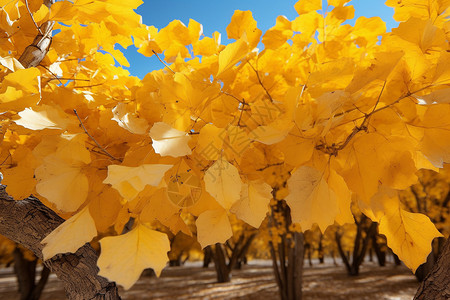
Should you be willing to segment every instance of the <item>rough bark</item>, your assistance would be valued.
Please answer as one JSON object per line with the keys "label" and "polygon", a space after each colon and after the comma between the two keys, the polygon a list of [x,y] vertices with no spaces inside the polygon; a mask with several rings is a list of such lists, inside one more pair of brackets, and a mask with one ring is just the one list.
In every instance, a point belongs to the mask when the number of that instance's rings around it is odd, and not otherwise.
{"label": "rough bark", "polygon": [[215,266],[217,278],[217,282],[219,283],[230,282],[231,280],[231,267],[228,267],[230,266],[226,264],[225,254],[221,244],[219,243],[218,242],[215,246],[213,253],[214,264]]}
{"label": "rough bark", "polygon": [[[37,198],[31,197],[20,201],[16,201],[7,195],[3,185],[0,189],[0,234],[1,234],[29,249],[38,257],[42,259],[42,246],[41,242],[47,235],[61,224],[64,220],[55,213],[40,202]],[[45,265],[63,281],[65,287],[67,298],[72,299],[120,299],[115,283],[109,282],[104,278],[97,275],[98,269],[96,264],[98,255],[94,249],[87,243],[75,253],[58,255],[49,260],[45,261]]]}
{"label": "rough bark", "polygon": [[413,300],[427,300],[431,299],[436,300],[445,300],[450,299],[450,238],[448,238],[441,254],[433,268],[429,273],[421,284]]}

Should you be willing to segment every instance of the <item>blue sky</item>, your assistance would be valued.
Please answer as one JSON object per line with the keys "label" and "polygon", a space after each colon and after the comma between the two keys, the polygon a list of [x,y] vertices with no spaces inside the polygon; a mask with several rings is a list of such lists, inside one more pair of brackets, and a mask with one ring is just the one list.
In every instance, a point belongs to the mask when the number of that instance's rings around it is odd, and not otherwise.
{"label": "blue sky", "polygon": [[[168,25],[172,20],[177,19],[181,20],[186,26],[189,22],[189,19],[193,19],[202,24],[204,35],[211,36],[214,31],[219,31],[222,35],[222,44],[226,44],[230,42],[226,36],[226,28],[230,21],[235,10],[251,10],[259,28],[264,32],[268,29],[275,25],[276,16],[282,15],[286,16],[289,20],[295,19],[298,15],[294,9],[294,5],[298,0],[281,0],[277,1],[273,0],[142,0],[145,2],[137,9],[137,13],[141,15],[143,23],[147,25],[152,25],[160,29]],[[393,27],[397,26],[393,18],[394,9],[384,5],[385,0],[354,0],[349,3],[355,7],[355,18],[362,16],[368,17],[379,16],[386,22],[388,30]],[[156,69],[161,69],[163,66],[155,56],[149,58],[137,53],[135,47],[131,46],[123,52],[128,59],[131,66],[129,70],[131,74],[142,78],[149,72]]]}

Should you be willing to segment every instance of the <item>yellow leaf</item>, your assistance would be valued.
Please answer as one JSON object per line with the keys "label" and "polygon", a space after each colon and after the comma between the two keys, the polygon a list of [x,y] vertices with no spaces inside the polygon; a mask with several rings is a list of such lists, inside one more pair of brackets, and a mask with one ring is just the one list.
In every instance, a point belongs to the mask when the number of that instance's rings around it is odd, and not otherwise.
{"label": "yellow leaf", "polygon": [[298,129],[292,134],[287,135],[287,137],[276,145],[284,154],[285,162],[290,165],[295,167],[300,166],[306,162],[309,161],[313,153],[315,145],[314,139],[304,138],[297,135]]}
{"label": "yellow leaf", "polygon": [[96,226],[87,206],[79,212],[64,222],[43,239],[41,242],[44,246],[42,252],[44,260],[47,260],[60,253],[74,253],[86,243],[90,242],[97,234]]}
{"label": "yellow leaf", "polygon": [[450,54],[446,51],[442,51],[440,54],[439,60],[436,67],[435,73],[433,77],[433,82],[436,84],[448,84],[450,81]]}
{"label": "yellow leaf", "polygon": [[226,132],[223,128],[219,128],[212,124],[205,124],[200,131],[196,148],[196,152],[204,159],[211,160],[216,160],[218,159],[223,148],[223,143],[226,136]]}
{"label": "yellow leaf", "polygon": [[[35,193],[36,180],[34,174],[34,169],[38,166],[38,162],[30,149],[25,145],[16,148],[10,158],[11,160],[12,167],[8,168],[2,168],[1,172],[3,176],[2,184],[6,186],[7,193],[16,200],[20,200],[26,198]],[[11,155],[10,150],[7,155]]]}
{"label": "yellow leaf", "polygon": [[377,53],[371,64],[368,68],[357,70],[354,76],[352,81],[345,91],[352,93],[356,92],[369,83],[377,79],[383,81],[387,80],[387,79],[405,53],[399,51],[397,52],[387,52]]}
{"label": "yellow leaf", "polygon": [[61,110],[49,105],[44,105],[34,108],[36,109],[27,108],[23,111],[19,112],[18,114],[21,118],[15,121],[15,123],[24,127],[32,130],[55,129],[60,129],[65,130],[71,123],[72,125],[76,124],[74,121],[69,119],[67,115]]}
{"label": "yellow leaf", "polygon": [[[36,97],[40,97],[40,71],[36,68],[29,68],[27,69],[17,69],[15,72],[7,74],[2,80],[0,88],[0,104],[6,103],[5,110],[23,110],[27,106],[35,104],[40,98],[31,98],[27,99],[27,97],[35,95]],[[13,101],[20,102],[12,104]]]}
{"label": "yellow leaf", "polygon": [[230,212],[234,213],[238,218],[244,221],[254,227],[259,228],[267,213],[269,209],[269,203],[272,198],[272,189],[270,185],[261,181],[252,181],[247,184],[243,184],[241,192],[241,198],[234,204],[230,210]]}
{"label": "yellow leaf", "polygon": [[206,191],[215,198],[218,203],[228,211],[235,202],[240,199],[240,194],[242,182],[237,168],[221,157],[210,167],[208,169],[205,173],[204,179]]}
{"label": "yellow leaf", "polygon": [[450,103],[450,88],[442,88],[444,89],[439,89],[420,97],[420,98],[424,100],[428,103],[426,104],[446,103]]}
{"label": "yellow leaf", "polygon": [[387,0],[385,4],[388,6],[395,8],[394,19],[399,22],[405,21],[412,17],[417,17],[423,19],[434,19],[437,15],[441,14],[444,10],[448,8],[448,1],[440,1],[418,0]]}
{"label": "yellow leaf", "polygon": [[156,153],[158,153],[162,156],[168,156],[177,157],[181,156],[190,155],[192,152],[188,144],[191,138],[187,133],[173,128],[169,125],[163,122],[158,122],[153,125],[150,131],[150,136],[152,139],[153,143],[152,145]]}
{"label": "yellow leaf", "polygon": [[294,6],[295,9],[299,15],[305,14],[312,11],[321,10],[322,8],[322,0],[299,0]]}
{"label": "yellow leaf", "polygon": [[188,165],[184,159],[178,165],[166,174],[166,179],[168,174],[170,177],[166,180],[167,184],[167,193],[168,197],[173,204],[180,208],[185,208],[189,207],[193,205],[200,199],[202,191],[202,183],[199,174]]}
{"label": "yellow leaf", "polygon": [[57,21],[62,21],[60,22],[68,21],[73,19],[74,14],[76,14],[76,9],[74,8],[74,4],[68,1],[59,1],[54,3],[53,2],[50,12],[51,12],[50,16],[50,20]]}
{"label": "yellow leaf", "polygon": [[128,201],[132,200],[144,189],[146,185],[158,186],[162,179],[166,171],[170,169],[173,165],[155,164],[144,164],[137,167],[132,167],[116,165],[108,165],[108,177],[102,182],[105,183],[110,184]]}
{"label": "yellow leaf", "polygon": [[349,0],[327,0],[328,5],[334,6],[335,7],[342,6],[347,3],[351,1]]}
{"label": "yellow leaf", "polygon": [[339,212],[339,210],[336,193],[330,187],[324,178],[324,174],[316,169],[308,166],[302,166],[293,173],[287,182],[288,184],[289,194],[285,199],[291,210],[292,222],[299,223],[304,231],[310,229],[316,222],[323,233],[328,226],[333,224],[335,219]]}
{"label": "yellow leaf", "polygon": [[303,14],[298,17],[292,21],[291,25],[293,31],[297,31],[301,32],[303,37],[307,38],[311,37],[316,31],[319,28],[320,24],[321,19],[322,21],[322,16],[314,10],[307,13]]}
{"label": "yellow leaf", "polygon": [[35,175],[38,182],[35,190],[49,201],[55,204],[58,209],[65,212],[72,212],[77,210],[86,199],[89,191],[89,184],[88,179],[83,169],[90,161],[90,153],[85,146],[85,135],[71,135],[67,136],[61,135],[62,138],[58,144],[56,152],[48,155],[43,158],[43,163],[35,171]]}
{"label": "yellow leaf", "polygon": [[11,57],[0,57],[0,64],[7,68],[11,71],[14,72],[19,69],[24,69],[24,68],[20,62],[15,58]]}
{"label": "yellow leaf", "polygon": [[354,29],[351,35],[357,37],[356,41],[358,45],[365,46],[369,43],[375,43],[379,39],[375,38],[379,36],[386,32],[386,25],[384,21],[379,17],[367,18],[363,16],[357,19],[355,23]]}
{"label": "yellow leaf", "polygon": [[275,49],[283,45],[288,39],[292,37],[293,33],[291,29],[291,22],[284,16],[278,16],[276,20],[276,25],[270,29],[266,31],[262,39],[265,49]]}
{"label": "yellow leaf", "polygon": [[423,122],[420,126],[423,127],[424,134],[420,144],[421,150],[434,166],[438,167],[442,167],[444,162],[450,162],[450,119],[449,121],[450,108],[449,104],[438,104],[434,105],[430,105],[424,115]]}
{"label": "yellow leaf", "polygon": [[232,229],[228,217],[226,210],[222,209],[217,210],[209,210],[199,215],[196,221],[197,233],[197,239],[200,244],[202,248],[217,243],[225,243],[232,235]]}
{"label": "yellow leaf", "polygon": [[170,60],[179,55],[184,58],[189,56],[189,52],[185,46],[191,43],[189,30],[180,20],[175,20],[170,23],[158,33],[155,39],[159,47],[164,50],[166,60]]}
{"label": "yellow leaf", "polygon": [[132,133],[137,134],[146,134],[149,127],[148,122],[144,119],[137,116],[134,112],[134,105],[128,105],[123,103],[119,103],[112,111],[114,115],[112,119],[116,121],[119,126],[127,130]]}
{"label": "yellow leaf", "polygon": [[126,234],[110,237],[106,237],[100,240],[101,248],[101,252],[97,264],[100,270],[99,275],[105,277],[111,281],[115,281],[126,289],[129,289],[139,278],[142,271],[147,268],[152,268],[158,277],[168,261],[167,253],[170,249],[170,243],[167,235],[160,232],[149,229],[146,225],[138,222],[135,228]]}
{"label": "yellow leaf", "polygon": [[6,185],[6,190],[9,195],[15,199],[18,200],[24,199],[30,196],[34,191],[36,183],[36,179],[34,177],[34,170],[26,165],[19,165],[19,166],[12,168],[2,170],[3,177],[2,184]]}
{"label": "yellow leaf", "polygon": [[89,207],[90,213],[95,223],[96,228],[100,232],[104,232],[108,230],[108,228],[114,224],[117,218],[122,207],[120,200],[122,199],[119,194],[116,190],[108,186],[104,186],[104,188],[101,193],[93,196],[89,203]]}
{"label": "yellow leaf", "polygon": [[388,245],[414,273],[420,265],[426,261],[428,255],[431,251],[431,243],[434,238],[442,236],[427,216],[417,213],[411,213],[397,207],[392,208],[388,208],[385,216],[380,219],[379,226],[379,232],[386,236]]}
{"label": "yellow leaf", "polygon": [[276,121],[266,126],[259,126],[252,131],[249,135],[251,139],[257,141],[266,145],[271,145],[280,142],[285,139],[288,134],[290,130],[294,124],[291,122]]}
{"label": "yellow leaf", "polygon": [[259,42],[260,37],[262,32],[256,27],[257,23],[253,18],[251,11],[244,11],[236,10],[233,15],[230,24],[226,27],[228,38],[231,39],[236,39],[245,38],[248,42],[250,48],[256,47]]}
{"label": "yellow leaf", "polygon": [[188,26],[190,41],[191,39],[191,43],[193,43],[198,40],[203,33],[203,28],[202,24],[201,24],[196,21],[190,18]]}
{"label": "yellow leaf", "polygon": [[335,193],[337,197],[337,201],[339,209],[339,213],[337,215],[335,219],[338,224],[342,225],[346,223],[354,223],[353,215],[351,209],[352,195],[343,178],[339,175],[333,170],[331,168],[328,180],[329,185]]}
{"label": "yellow leaf", "polygon": [[244,41],[240,39],[233,43],[227,45],[224,50],[221,51],[219,55],[219,67],[217,72],[216,77],[220,77],[223,73],[231,68],[235,65],[247,55],[248,49],[247,45]]}
{"label": "yellow leaf", "polygon": [[168,197],[167,188],[161,188],[155,191],[155,188],[146,187],[143,192],[137,197],[148,200],[141,212],[140,217],[141,221],[146,223],[150,223],[156,220],[160,221],[162,224],[167,225],[169,220],[174,214],[178,214],[180,211],[180,207],[176,206]]}
{"label": "yellow leaf", "polygon": [[214,32],[211,38],[209,37],[204,37],[200,40],[193,44],[193,50],[195,55],[209,56],[218,53],[220,49],[221,37],[220,33],[216,31],[217,32]]}
{"label": "yellow leaf", "polygon": [[356,193],[365,201],[369,201],[372,196],[377,193],[379,187],[383,185],[389,187],[399,189],[403,189],[416,182],[417,178],[415,174],[416,168],[411,154],[408,150],[408,140],[402,138],[389,140],[384,136],[378,133],[369,133],[355,138],[350,155],[347,159],[347,164],[354,164],[343,174],[346,182],[352,191]]}

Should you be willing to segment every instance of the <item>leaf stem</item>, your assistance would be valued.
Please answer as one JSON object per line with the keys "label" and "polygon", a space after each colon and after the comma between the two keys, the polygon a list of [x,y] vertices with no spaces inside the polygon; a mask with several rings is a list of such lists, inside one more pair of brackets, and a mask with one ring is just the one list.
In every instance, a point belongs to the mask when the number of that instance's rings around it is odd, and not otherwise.
{"label": "leaf stem", "polygon": [[152,49],[152,51],[163,65],[167,68],[174,74],[175,74],[175,71],[172,70],[159,56],[155,51],[155,50]]}
{"label": "leaf stem", "polygon": [[38,31],[41,35],[44,35],[40,28],[35,21],[32,13],[29,7],[28,0],[25,0],[26,7],[34,24]]}

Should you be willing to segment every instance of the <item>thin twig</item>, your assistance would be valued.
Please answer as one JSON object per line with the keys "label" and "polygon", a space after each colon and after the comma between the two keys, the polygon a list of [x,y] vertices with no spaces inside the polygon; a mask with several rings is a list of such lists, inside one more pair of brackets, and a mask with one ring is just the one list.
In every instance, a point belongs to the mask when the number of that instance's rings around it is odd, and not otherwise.
{"label": "thin twig", "polygon": [[28,4],[28,0],[25,0],[26,7],[34,24],[37,29],[41,35],[44,35],[41,30],[40,28],[35,21],[32,13],[30,9]]}
{"label": "thin twig", "polygon": [[159,56],[152,48],[152,51],[164,66],[168,68],[174,75],[175,73],[176,72],[172,70]]}
{"label": "thin twig", "polygon": [[74,89],[83,88],[90,88],[103,85],[105,83],[99,83],[97,84],[88,85],[84,86],[73,86]]}
{"label": "thin twig", "polygon": [[227,92],[221,91],[219,92],[223,94],[231,97],[238,101],[240,103],[244,105],[246,104],[244,99],[244,101],[241,100],[235,96]]}
{"label": "thin twig", "polygon": [[273,99],[269,92],[263,84],[259,75],[259,73],[252,64],[248,61],[248,63],[254,71],[255,72],[259,83],[262,87],[269,98],[272,103],[273,101]]}
{"label": "thin twig", "polygon": [[282,162],[277,163],[269,164],[264,167],[258,169],[255,171],[264,171],[264,170],[274,166],[279,166],[285,164]]}
{"label": "thin twig", "polygon": [[39,65],[45,69],[54,76],[54,78],[50,78],[47,82],[47,83],[53,80],[58,80],[61,85],[63,85],[63,84],[60,78],[56,77],[58,76],[52,72],[47,66],[41,65]]}
{"label": "thin twig", "polygon": [[109,157],[114,160],[120,161],[121,163],[121,160],[117,158],[112,155],[98,143],[94,137],[88,132],[83,123],[76,110],[77,109],[73,109],[74,112],[78,119],[80,124],[82,127],[84,131],[89,137],[97,146],[101,151]]}

